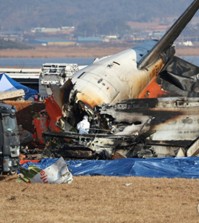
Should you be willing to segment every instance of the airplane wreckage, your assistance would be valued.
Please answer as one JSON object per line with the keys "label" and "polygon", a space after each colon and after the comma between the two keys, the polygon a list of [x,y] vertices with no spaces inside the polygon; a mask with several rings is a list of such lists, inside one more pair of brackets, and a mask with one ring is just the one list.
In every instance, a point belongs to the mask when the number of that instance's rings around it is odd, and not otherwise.
{"label": "airplane wreckage", "polygon": [[[56,120],[56,129],[59,125],[59,131],[47,131],[43,134],[46,142],[50,142],[45,151],[48,154],[60,154],[64,157],[102,158],[127,157],[141,157],[189,156],[198,155],[199,149],[199,67],[175,56],[174,42],[197,11],[199,7],[199,0],[195,0],[175,22],[159,41],[150,41],[143,44],[132,49],[128,49],[120,53],[95,60],[92,64],[78,71],[60,87],[52,85],[53,99],[59,106],[62,115]],[[77,132],[76,125],[82,120],[85,115],[89,118],[90,126],[88,134],[81,134]]]}

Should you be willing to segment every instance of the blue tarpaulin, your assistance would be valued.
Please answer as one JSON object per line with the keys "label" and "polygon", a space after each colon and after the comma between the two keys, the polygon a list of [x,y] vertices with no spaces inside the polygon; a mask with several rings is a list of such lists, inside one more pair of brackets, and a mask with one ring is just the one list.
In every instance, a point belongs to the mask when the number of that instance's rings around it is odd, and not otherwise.
{"label": "blue tarpaulin", "polygon": [[[143,177],[164,178],[162,177],[171,178],[199,178],[199,157],[192,157],[190,158],[156,158],[144,159],[130,158],[114,160],[74,160],[66,161],[69,169],[74,176],[83,176],[88,175],[93,176],[97,175],[110,176],[138,176]],[[42,169],[44,169],[53,163],[58,159],[46,158],[37,163],[28,162],[21,167],[27,168],[32,165],[36,166]]]}
{"label": "blue tarpaulin", "polygon": [[37,93],[39,92],[33,89],[23,85],[14,80],[7,75],[8,74],[3,73],[1,74],[0,75],[0,92],[16,90],[23,89],[25,93],[25,100],[29,99],[31,97],[35,97],[33,96],[39,94]]}

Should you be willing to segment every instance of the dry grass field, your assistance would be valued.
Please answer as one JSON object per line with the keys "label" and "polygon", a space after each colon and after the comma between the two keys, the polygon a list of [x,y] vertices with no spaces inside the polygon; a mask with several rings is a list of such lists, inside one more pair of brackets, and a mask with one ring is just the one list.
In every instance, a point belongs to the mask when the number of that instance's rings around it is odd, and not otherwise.
{"label": "dry grass field", "polygon": [[144,222],[159,223],[175,223],[179,222],[184,223],[194,223],[199,222],[199,214],[198,210],[199,198],[199,180],[185,179],[154,179],[134,177],[104,177],[100,176],[96,177],[75,177],[71,184],[54,185],[50,184],[27,184],[23,182],[16,182],[17,176],[2,178],[0,182],[0,223],[19,223],[23,222],[34,223],[49,223],[76,222],[95,223],[134,223],[132,222],[140,223]]}
{"label": "dry grass field", "polygon": [[42,57],[40,58],[60,57],[99,57],[119,52],[120,51],[125,49],[127,48],[121,47],[82,47],[78,46],[58,47],[48,46],[46,47],[38,47],[31,49],[26,49],[22,50],[16,49],[12,49],[0,50],[0,57],[10,57],[35,58]]}
{"label": "dry grass field", "polygon": [[[31,49],[26,49],[22,50],[16,49],[12,49],[0,50],[0,57],[8,57],[35,58],[41,57],[42,58],[58,57],[62,58],[67,57],[101,57],[112,54],[117,53],[130,47],[132,46],[121,47],[123,46],[113,47],[103,47],[95,46],[91,47],[81,46],[56,47],[51,46],[47,47],[38,47]],[[199,55],[199,48],[197,47],[184,47],[182,48],[177,48],[176,50],[176,54],[179,55],[184,56],[182,55],[192,56]]]}

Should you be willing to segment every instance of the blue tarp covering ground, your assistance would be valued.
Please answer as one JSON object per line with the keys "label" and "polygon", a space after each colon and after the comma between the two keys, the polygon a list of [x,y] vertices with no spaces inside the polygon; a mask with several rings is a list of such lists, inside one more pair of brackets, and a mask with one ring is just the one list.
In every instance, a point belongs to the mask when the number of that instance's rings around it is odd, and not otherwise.
{"label": "blue tarp covering ground", "polygon": [[25,93],[25,97],[24,99],[26,100],[32,97],[33,97],[38,94],[38,91],[37,91],[33,89],[23,85],[14,80],[7,75],[8,74],[3,73],[1,74],[0,75],[0,92],[8,91],[12,90],[16,90],[23,89]]}
{"label": "blue tarp covering ground", "polygon": [[[132,158],[113,160],[74,160],[66,161],[69,169],[74,176],[83,176],[88,175],[93,176],[97,175],[110,176],[135,176],[157,178],[164,178],[162,177],[171,178],[199,178],[199,157],[192,157],[190,158],[162,158],[140,159]],[[38,163],[33,163],[29,162],[21,166],[27,168],[32,165],[34,165],[42,169],[44,169],[54,163],[57,159],[46,158],[48,159],[43,159]]]}

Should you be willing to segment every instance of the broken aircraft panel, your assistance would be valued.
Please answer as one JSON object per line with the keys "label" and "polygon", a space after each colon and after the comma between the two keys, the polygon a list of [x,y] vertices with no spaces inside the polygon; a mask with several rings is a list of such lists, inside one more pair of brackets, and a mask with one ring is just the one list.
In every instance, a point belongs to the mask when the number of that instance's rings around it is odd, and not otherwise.
{"label": "broken aircraft panel", "polygon": [[122,156],[129,157],[147,157],[176,156],[179,150],[182,149],[186,152],[191,145],[199,136],[199,98],[191,98],[177,97],[175,98],[141,99],[136,99],[128,100],[112,105],[105,105],[99,108],[95,121],[91,119],[91,126],[89,134],[81,135],[76,132],[49,133],[45,133],[45,136],[51,136],[62,138],[67,142],[67,149],[79,149],[80,147],[92,151],[94,155],[106,154],[108,158],[116,153],[120,153]]}
{"label": "broken aircraft panel", "polygon": [[173,145],[179,141],[183,141],[184,145],[188,145],[199,136],[199,115],[198,111],[199,107],[199,98],[183,98],[185,97],[177,98],[170,98],[147,99],[135,99],[124,101],[113,106],[103,106],[100,112],[101,115],[109,116],[109,119],[114,120],[113,122],[116,127],[114,126],[117,130],[116,134],[120,135],[123,134],[131,135],[131,129],[126,129],[131,125],[140,126],[139,131],[144,132],[148,132],[150,135],[149,141],[170,141]]}
{"label": "broken aircraft panel", "polygon": [[172,84],[176,85],[179,88],[185,91],[193,91],[197,93],[199,93],[198,87],[196,90],[193,85],[197,83],[198,85],[199,77],[199,67],[186,61],[182,59],[175,56],[167,63],[167,64],[164,69],[160,74],[161,78],[165,80],[166,80]]}

